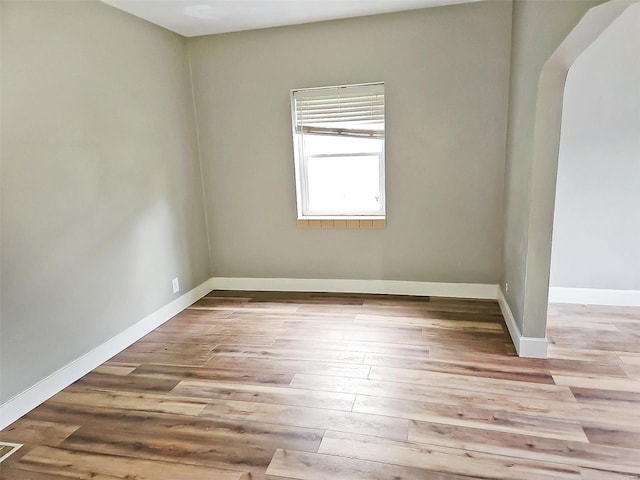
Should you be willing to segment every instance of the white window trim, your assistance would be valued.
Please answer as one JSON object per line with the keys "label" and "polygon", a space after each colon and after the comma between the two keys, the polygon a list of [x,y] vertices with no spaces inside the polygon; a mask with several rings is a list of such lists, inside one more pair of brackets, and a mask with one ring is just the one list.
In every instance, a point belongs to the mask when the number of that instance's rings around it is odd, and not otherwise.
{"label": "white window trim", "polygon": [[308,191],[307,166],[303,158],[302,137],[296,130],[296,117],[295,94],[299,92],[304,92],[306,96],[320,95],[331,89],[347,88],[352,89],[363,87],[384,86],[384,81],[359,84],[295,89],[290,90],[290,99],[294,155],[294,159],[297,207],[297,220],[329,220],[333,219],[344,220],[381,220],[386,219],[386,187],[385,175],[386,131],[382,152],[366,152],[346,154],[337,154],[315,155],[311,157],[352,156],[364,155],[371,156],[377,155],[379,159],[380,209],[373,211],[363,211],[347,213],[326,212],[316,211],[307,214]]}

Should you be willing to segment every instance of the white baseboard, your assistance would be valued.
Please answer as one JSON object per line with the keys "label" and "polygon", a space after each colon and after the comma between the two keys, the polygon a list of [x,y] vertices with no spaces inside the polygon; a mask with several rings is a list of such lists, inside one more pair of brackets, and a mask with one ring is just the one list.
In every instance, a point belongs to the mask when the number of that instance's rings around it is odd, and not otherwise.
{"label": "white baseboard", "polygon": [[622,290],[602,289],[580,288],[554,287],[550,287],[549,292],[549,303],[556,303],[583,304],[597,305],[620,306],[640,306],[640,290]]}
{"label": "white baseboard", "polygon": [[529,358],[547,358],[548,354],[548,342],[547,338],[527,337],[523,336],[515,320],[515,318],[501,289],[498,287],[498,302],[504,317],[506,324],[515,347],[519,356]]}
{"label": "white baseboard", "polygon": [[162,324],[208,293],[212,288],[211,278],[138,322],[91,351],[73,361],[9,400],[0,406],[0,430],[13,422],[98,366]]}
{"label": "white baseboard", "polygon": [[497,299],[499,287],[493,284],[448,283],[405,281],[379,280],[331,279],[264,278],[249,278],[211,277],[211,288],[225,290],[276,291],[356,293],[433,296],[481,299]]}

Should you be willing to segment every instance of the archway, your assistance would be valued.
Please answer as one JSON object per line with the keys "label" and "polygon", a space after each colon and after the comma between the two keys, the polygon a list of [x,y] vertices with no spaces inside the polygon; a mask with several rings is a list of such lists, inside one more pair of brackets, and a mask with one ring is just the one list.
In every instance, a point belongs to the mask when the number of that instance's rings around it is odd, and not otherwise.
{"label": "archway", "polygon": [[524,283],[523,336],[542,340],[532,348],[518,351],[521,356],[538,357],[547,357],[547,344],[545,339],[549,283],[553,222],[564,91],[568,71],[581,53],[599,37],[607,28],[630,8],[640,8],[640,3],[612,1],[589,10],[545,64],[540,77],[537,97],[532,169],[531,174],[529,212],[526,258],[526,275]]}
{"label": "archway", "polygon": [[[565,89],[554,218],[549,303],[579,304],[560,308],[577,312],[585,310],[585,305],[601,305],[625,307],[640,307],[640,157],[640,35],[640,8],[632,8],[625,11],[576,61],[569,72]],[[623,310],[609,309],[614,312]]]}

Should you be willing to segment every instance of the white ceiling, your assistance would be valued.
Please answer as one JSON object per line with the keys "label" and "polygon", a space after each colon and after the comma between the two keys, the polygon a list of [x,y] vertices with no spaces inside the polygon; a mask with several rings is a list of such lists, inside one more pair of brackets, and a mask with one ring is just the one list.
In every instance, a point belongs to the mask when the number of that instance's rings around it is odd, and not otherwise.
{"label": "white ceiling", "polygon": [[345,18],[469,2],[480,0],[101,0],[104,2],[122,10],[187,37],[271,27]]}

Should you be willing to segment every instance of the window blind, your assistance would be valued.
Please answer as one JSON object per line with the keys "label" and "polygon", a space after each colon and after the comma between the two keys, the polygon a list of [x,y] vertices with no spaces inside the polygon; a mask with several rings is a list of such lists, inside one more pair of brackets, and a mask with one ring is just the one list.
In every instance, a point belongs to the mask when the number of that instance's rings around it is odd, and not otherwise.
{"label": "window blind", "polygon": [[355,137],[365,137],[384,138],[384,84],[378,84],[360,85],[298,90],[292,91],[295,108],[295,129],[297,134],[333,135]]}

